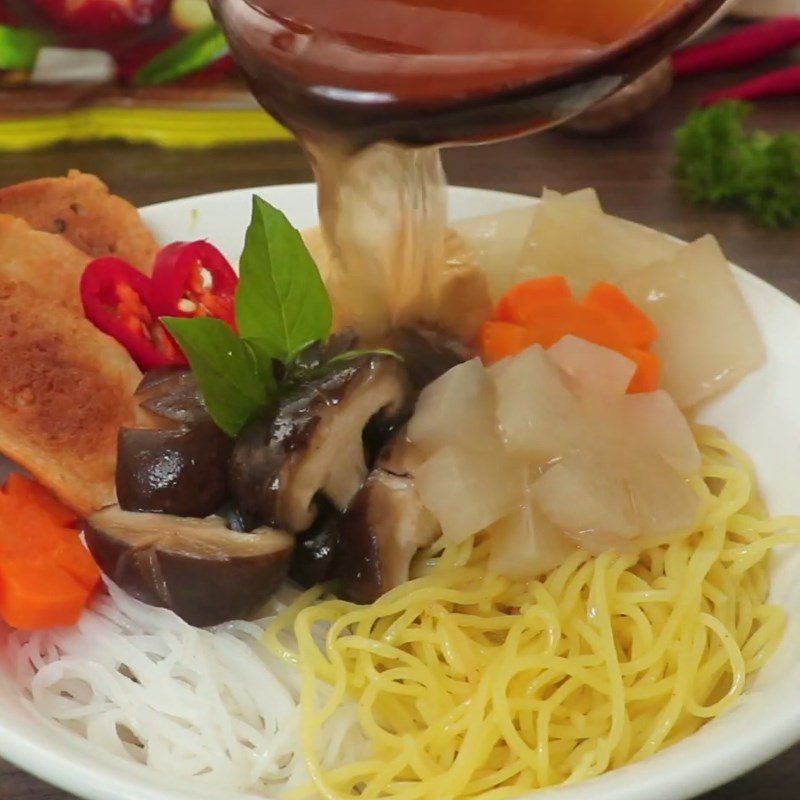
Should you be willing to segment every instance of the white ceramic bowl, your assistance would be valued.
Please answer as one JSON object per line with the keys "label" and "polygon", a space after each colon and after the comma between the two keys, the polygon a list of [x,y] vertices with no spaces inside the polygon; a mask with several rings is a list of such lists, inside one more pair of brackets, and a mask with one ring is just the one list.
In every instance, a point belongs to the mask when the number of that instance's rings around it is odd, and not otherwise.
{"label": "white ceramic bowl", "polygon": [[[576,786],[541,791],[526,797],[548,800],[682,800],[724,783],[775,755],[800,739],[800,580],[800,548],[784,550],[775,561],[772,599],[786,608],[791,622],[778,654],[756,678],[740,705],[686,740],[650,758]],[[762,488],[773,514],[800,510],[800,306],[764,282],[739,269],[736,275],[760,326],[769,355],[765,366],[703,412],[700,419],[718,425],[755,460]],[[85,741],[38,717],[27,704],[4,665],[0,666],[0,756],[47,781],[89,800],[193,800],[219,798],[221,793],[191,786],[95,751]],[[207,237],[236,261],[250,213],[251,189],[168,202],[143,210],[144,218],[162,242]],[[296,227],[316,224],[315,193],[312,185],[272,186],[254,191],[286,212]],[[452,216],[457,218],[493,212],[531,202],[531,198],[455,187],[450,193]],[[246,795],[228,794],[226,800],[242,800]]]}

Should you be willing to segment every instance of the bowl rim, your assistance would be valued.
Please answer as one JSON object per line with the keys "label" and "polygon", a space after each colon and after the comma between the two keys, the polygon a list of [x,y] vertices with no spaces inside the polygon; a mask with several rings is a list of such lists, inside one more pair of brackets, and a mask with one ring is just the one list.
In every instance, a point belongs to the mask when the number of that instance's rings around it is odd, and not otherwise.
{"label": "bowl rim", "polygon": [[[777,695],[764,704],[758,715],[768,721],[760,736],[749,737],[745,743],[733,736],[703,752],[701,758],[689,759],[658,771],[656,783],[648,773],[652,759],[700,735],[701,731],[651,757],[572,785],[540,789],[520,796],[520,800],[585,800],[589,789],[593,800],[685,800],[726,783],[778,755],[800,740],[800,705],[790,709]],[[220,791],[201,787],[178,788],[158,773],[150,771],[145,782],[143,766],[127,763],[103,752],[94,758],[74,759],[71,745],[88,743],[53,724],[54,732],[69,738],[55,751],[23,732],[19,732],[0,714],[0,756],[17,767],[54,786],[88,800],[194,800],[219,797]],[[219,202],[259,193],[281,195],[296,193],[314,203],[315,184],[294,183],[229,190],[185,197],[146,206],[141,209],[145,217],[162,214],[195,203]],[[449,200],[479,200],[491,211],[538,203],[540,198],[514,193],[451,185],[448,190]],[[800,303],[759,277],[732,264],[738,282],[749,292],[769,295],[771,302],[778,302],[800,319]],[[265,797],[244,792],[231,793],[231,800]],[[625,777],[625,789],[620,791],[619,776]],[[42,719],[35,726],[51,727]]]}

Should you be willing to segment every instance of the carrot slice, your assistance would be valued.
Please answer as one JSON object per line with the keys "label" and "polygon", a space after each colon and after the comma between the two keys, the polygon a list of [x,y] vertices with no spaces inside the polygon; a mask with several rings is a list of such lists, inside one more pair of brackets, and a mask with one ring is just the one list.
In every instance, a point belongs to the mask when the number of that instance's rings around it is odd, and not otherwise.
{"label": "carrot slice", "polygon": [[98,566],[87,549],[76,536],[69,536],[64,538],[63,542],[54,552],[55,558],[60,568],[69,575],[90,593],[96,589],[100,582],[101,575]]}
{"label": "carrot slice", "polygon": [[66,527],[74,527],[78,520],[76,513],[58,500],[51,492],[41,485],[17,473],[13,473],[9,477],[3,489],[4,493],[22,503],[29,503],[38,508],[44,513],[51,518],[54,523]]}
{"label": "carrot slice", "polygon": [[560,275],[523,282],[509,290],[500,301],[492,318],[481,327],[478,344],[485,359],[490,363],[515,354],[535,343],[547,349],[567,335],[572,335],[619,352],[635,361],[638,369],[628,391],[651,391],[658,388],[660,376],[660,360],[648,350],[657,337],[657,329],[652,320],[632,303],[617,287],[607,283],[597,283],[580,304],[575,300],[565,279]]}
{"label": "carrot slice", "polygon": [[574,303],[574,298],[564,277],[557,275],[548,277],[526,281],[515,286],[507,292],[499,302],[494,316],[496,320],[523,325],[528,325],[544,313],[551,315],[559,309]]}
{"label": "carrot slice", "polygon": [[[576,304],[569,308],[563,309],[559,318],[554,321],[556,326],[561,322],[562,330],[559,339],[568,334],[574,335],[587,341],[618,351],[628,345],[627,337],[623,326],[614,318],[604,312],[586,308]],[[550,347],[556,340],[542,346]]]}
{"label": "carrot slice", "polygon": [[527,329],[519,325],[500,321],[487,321],[482,326],[479,332],[478,341],[479,348],[488,362],[493,363],[499,361],[508,356],[515,355],[536,342],[534,335]]}
{"label": "carrot slice", "polygon": [[656,341],[658,333],[656,326],[649,317],[632,303],[618,287],[606,283],[596,283],[586,296],[583,302],[584,307],[608,313],[621,325],[625,332],[629,346],[642,349],[647,349]]}
{"label": "carrot slice", "polygon": [[30,630],[76,624],[89,596],[87,589],[66,573],[52,569],[45,565],[32,565],[25,560],[1,559],[0,564],[0,608],[5,622],[15,628]]}
{"label": "carrot slice", "polygon": [[49,551],[60,543],[61,532],[69,530],[53,524],[51,520],[36,508],[24,506],[4,494],[0,494],[0,558],[7,556],[36,558],[43,550]]}
{"label": "carrot slice", "polygon": [[55,524],[49,516],[37,507],[19,503],[16,499],[0,494],[0,555],[5,552],[27,552],[36,553],[42,550],[51,548],[60,542],[61,533],[65,531],[76,537],[78,532]]}
{"label": "carrot slice", "polygon": [[661,362],[659,357],[648,351],[636,348],[632,348],[622,353],[637,364],[637,370],[628,387],[628,393],[639,393],[656,391],[660,386]]}
{"label": "carrot slice", "polygon": [[[630,346],[625,328],[615,319],[604,312],[585,308],[572,301],[561,306],[542,307],[524,326],[498,322],[485,323],[495,325],[506,325],[523,330],[512,334],[503,334],[509,346],[515,341],[519,343],[514,352],[505,352],[505,355],[511,355],[534,343],[549,348],[565,336],[570,334],[594,343],[619,351]],[[524,335],[522,331],[527,332],[528,336]]]}
{"label": "carrot slice", "polygon": [[75,528],[66,527],[66,523],[75,521],[75,515],[59,503],[47,490],[19,476],[10,479],[0,493],[0,616],[13,627],[33,629],[75,624],[100,579],[99,568],[83,545]]}

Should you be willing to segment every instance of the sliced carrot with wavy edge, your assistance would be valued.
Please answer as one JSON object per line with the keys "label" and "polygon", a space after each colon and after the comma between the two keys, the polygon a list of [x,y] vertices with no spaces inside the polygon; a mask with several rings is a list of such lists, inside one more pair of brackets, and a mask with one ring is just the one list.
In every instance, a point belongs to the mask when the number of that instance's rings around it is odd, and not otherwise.
{"label": "sliced carrot with wavy edge", "polygon": [[630,346],[641,349],[647,349],[656,341],[658,334],[657,328],[650,318],[630,301],[619,288],[611,284],[601,282],[594,285],[583,300],[583,306],[607,313],[612,316],[623,328],[628,339]]}
{"label": "sliced carrot with wavy edge", "polygon": [[629,346],[624,327],[604,312],[585,308],[574,302],[554,311],[553,315],[544,314],[527,328],[535,334],[535,341],[547,349],[566,335],[573,335],[588,341],[617,351]]}
{"label": "sliced carrot with wavy edge", "polygon": [[21,477],[9,480],[0,493],[0,615],[10,626],[27,629],[38,629],[75,624],[100,580],[100,570],[79,539],[79,530],[64,524],[68,518],[75,522],[75,516],[45,489]]}
{"label": "sliced carrot with wavy edge", "polygon": [[655,391],[660,387],[661,361],[659,357],[648,351],[636,348],[632,348],[622,354],[634,361],[637,365],[637,370],[628,387],[628,393],[641,393]]}
{"label": "sliced carrot with wavy edge", "polygon": [[500,300],[494,315],[495,320],[523,325],[533,323],[542,310],[552,307],[556,309],[573,302],[573,296],[564,276],[557,275],[523,282],[511,288]]}
{"label": "sliced carrot with wavy edge", "polygon": [[503,321],[491,321],[483,324],[479,332],[479,349],[490,362],[497,362],[506,357],[520,352],[536,342],[534,335],[523,326]]}
{"label": "sliced carrot with wavy edge", "polygon": [[33,554],[29,548],[15,548],[11,552],[7,549],[0,554],[0,614],[7,624],[28,629],[53,627],[77,622],[99,580],[97,568],[75,535],[70,542],[63,541],[51,548]]}
{"label": "sliced carrot with wavy edge", "polygon": [[7,624],[17,629],[32,630],[73,625],[77,622],[85,606],[88,595],[86,589],[69,575],[42,565],[32,565],[27,562],[2,559],[0,563],[0,603],[3,617]]}
{"label": "sliced carrot with wavy edge", "polygon": [[535,343],[547,349],[567,335],[573,335],[595,344],[610,348],[634,360],[638,368],[629,387],[628,392],[654,391],[659,385],[661,366],[660,360],[648,350],[657,338],[657,328],[647,315],[634,305],[617,287],[607,283],[595,284],[581,303],[575,300],[563,276],[550,276],[524,282],[510,289],[500,300],[491,319],[484,323],[479,333],[478,346],[485,359],[491,363],[520,352]]}
{"label": "sliced carrot with wavy edge", "polygon": [[89,594],[93,593],[99,584],[100,578],[100,571],[92,556],[77,537],[68,537],[55,552],[57,561],[61,568],[83,587]]}
{"label": "sliced carrot with wavy edge", "polygon": [[48,490],[40,484],[17,473],[12,473],[3,488],[5,494],[22,502],[28,502],[45,513],[57,524],[66,527],[72,527],[78,522],[78,516],[74,511],[62,503]]}

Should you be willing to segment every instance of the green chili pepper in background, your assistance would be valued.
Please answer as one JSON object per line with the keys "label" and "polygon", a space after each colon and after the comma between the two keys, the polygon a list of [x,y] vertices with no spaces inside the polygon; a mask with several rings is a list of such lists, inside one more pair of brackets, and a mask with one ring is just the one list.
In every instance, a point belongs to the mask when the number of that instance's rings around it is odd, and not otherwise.
{"label": "green chili pepper in background", "polygon": [[212,24],[188,35],[175,45],[160,53],[138,70],[133,80],[136,86],[150,86],[170,83],[200,70],[217,60],[228,52],[228,46],[223,34],[216,24]]}
{"label": "green chili pepper in background", "polygon": [[49,42],[49,37],[45,32],[33,29],[21,28],[13,28],[0,24],[0,70],[29,70],[33,68],[40,49]]}

